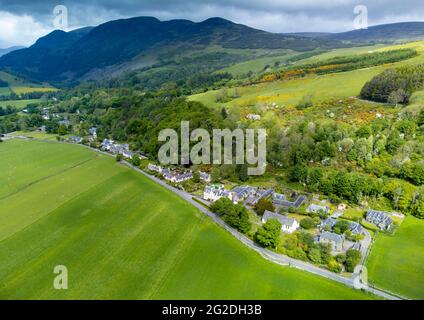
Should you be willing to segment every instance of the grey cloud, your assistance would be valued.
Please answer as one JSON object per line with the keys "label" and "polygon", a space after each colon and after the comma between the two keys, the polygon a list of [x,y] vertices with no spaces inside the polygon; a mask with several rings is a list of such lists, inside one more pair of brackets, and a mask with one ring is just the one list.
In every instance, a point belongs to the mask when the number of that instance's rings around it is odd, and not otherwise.
{"label": "grey cloud", "polygon": [[369,21],[371,25],[391,22],[424,20],[424,5],[421,0],[289,0],[162,0],[95,0],[90,2],[81,0],[45,0],[41,1],[27,0],[0,0],[0,12],[5,11],[17,16],[28,15],[45,28],[51,30],[53,18],[52,12],[54,7],[59,4],[67,6],[69,13],[69,21],[72,28],[90,25],[96,25],[113,19],[144,15],[155,16],[163,20],[181,18],[199,21],[212,16],[219,16],[258,28],[274,32],[319,31],[338,32],[352,29],[354,16],[353,9],[356,5],[361,4],[367,6],[369,13]]}

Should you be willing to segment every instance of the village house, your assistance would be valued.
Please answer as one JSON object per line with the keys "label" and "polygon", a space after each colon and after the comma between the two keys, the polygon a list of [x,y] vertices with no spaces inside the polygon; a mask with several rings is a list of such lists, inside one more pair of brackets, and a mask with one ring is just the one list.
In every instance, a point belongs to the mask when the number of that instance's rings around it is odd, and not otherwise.
{"label": "village house", "polygon": [[232,202],[232,193],[229,191],[224,189],[223,185],[219,184],[213,184],[215,185],[210,185],[205,187],[203,198],[209,201],[214,202],[222,198],[227,198],[231,200]]}
{"label": "village house", "polygon": [[366,216],[366,221],[370,222],[378,227],[382,230],[387,231],[391,229],[393,225],[393,221],[390,216],[386,212],[382,211],[377,211],[371,209],[367,211]]}
{"label": "village house", "polygon": [[332,228],[336,225],[337,221],[336,219],[330,217],[322,221],[322,223],[320,225],[320,229],[324,231],[330,231],[334,229]]}
{"label": "village house", "polygon": [[353,235],[359,235],[363,233],[363,228],[359,223],[355,222],[351,222],[349,228],[349,229]]}
{"label": "village house", "polygon": [[181,183],[185,181],[189,180],[193,178],[193,173],[191,172],[184,173],[180,173],[169,171],[168,171],[163,174],[164,179],[169,181],[173,183]]}
{"label": "village house", "polygon": [[71,126],[70,125],[70,121],[66,119],[64,120],[58,121],[59,126],[60,125],[63,125],[67,127]]}
{"label": "village house", "polygon": [[330,232],[324,231],[319,235],[317,237],[317,242],[331,245],[332,250],[337,252],[343,250],[343,246],[344,240],[343,236]]}
{"label": "village house", "polygon": [[307,213],[319,213],[321,211],[328,214],[330,212],[330,208],[326,206],[323,206],[314,204],[310,204],[306,210]]}
{"label": "village house", "polygon": [[257,188],[249,186],[236,186],[232,191],[233,195],[233,199],[232,199],[234,203],[238,203],[245,200],[248,197],[256,194],[257,190]]}
{"label": "village house", "polygon": [[93,127],[89,129],[89,133],[92,137],[96,138],[97,136],[97,128]]}
{"label": "village house", "polygon": [[298,221],[295,219],[289,218],[289,217],[266,210],[262,218],[262,223],[266,223],[269,219],[275,219],[280,222],[282,226],[281,230],[286,233],[290,234],[294,232],[298,229],[300,225]]}
{"label": "village house", "polygon": [[248,196],[244,203],[247,205],[254,206],[258,203],[260,199],[265,199],[271,196],[273,192],[273,189],[256,189],[256,193]]}
{"label": "village house", "polygon": [[80,143],[81,143],[83,139],[81,137],[77,136],[70,136],[69,139],[70,142],[79,144]]}
{"label": "village house", "polygon": [[104,139],[101,144],[101,148],[104,150],[105,150],[109,151],[113,145],[114,144],[113,140],[105,139]]}
{"label": "village house", "polygon": [[149,163],[147,167],[148,169],[149,170],[153,172],[156,172],[160,174],[162,173],[163,168],[159,166],[155,165],[151,163]]}
{"label": "village house", "polygon": [[293,195],[297,198],[293,201],[289,201],[284,194],[274,193],[273,192],[272,198],[274,206],[284,207],[289,208],[293,208],[297,209],[307,200],[306,196],[302,195]]}
{"label": "village house", "polygon": [[212,179],[210,174],[200,171],[199,173],[200,175],[200,179],[208,183],[210,183]]}
{"label": "village house", "polygon": [[122,156],[129,159],[132,159],[134,154],[130,151],[125,149],[122,152]]}
{"label": "village house", "polygon": [[254,121],[257,121],[261,119],[261,116],[257,114],[248,114],[246,117],[246,119]]}

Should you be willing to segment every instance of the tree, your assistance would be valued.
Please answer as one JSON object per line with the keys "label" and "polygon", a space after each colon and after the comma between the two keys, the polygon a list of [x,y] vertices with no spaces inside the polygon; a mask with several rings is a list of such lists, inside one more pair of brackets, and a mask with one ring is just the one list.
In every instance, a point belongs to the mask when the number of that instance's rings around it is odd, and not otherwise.
{"label": "tree", "polygon": [[123,158],[121,154],[117,154],[115,160],[116,158],[117,163],[118,162],[122,161]]}
{"label": "tree", "polygon": [[132,158],[132,162],[131,160],[132,165],[136,166],[136,167],[140,166],[141,162],[140,158],[138,156],[134,155]]}
{"label": "tree", "polygon": [[301,220],[300,225],[301,227],[307,230],[312,229],[316,227],[316,225],[315,220],[310,217],[308,217]]}
{"label": "tree", "polygon": [[330,260],[330,261],[327,266],[329,270],[336,273],[340,273],[342,270],[342,265],[336,261],[334,260]]}
{"label": "tree", "polygon": [[261,216],[263,215],[266,210],[269,211],[274,212],[275,210],[275,208],[271,201],[268,200],[264,198],[261,198],[256,204],[254,209],[257,214]]}
{"label": "tree", "polygon": [[193,174],[193,182],[198,183],[200,182],[200,173],[197,171],[196,170]]}
{"label": "tree", "polygon": [[226,109],[227,108],[222,108],[221,111],[221,116],[224,120],[225,119],[228,117],[228,113]]}
{"label": "tree", "polygon": [[391,92],[387,100],[388,103],[395,106],[399,104],[400,103],[407,103],[409,99],[409,95],[406,93],[404,89],[401,88],[392,92]]}
{"label": "tree", "polygon": [[62,136],[67,134],[67,128],[64,124],[60,124],[62,125],[59,125],[58,129],[58,133],[61,137]]}
{"label": "tree", "polygon": [[223,217],[224,221],[228,223],[231,226],[237,229],[243,233],[247,233],[251,228],[251,224],[249,220],[249,218],[246,207],[244,205],[240,204],[235,205],[233,204],[230,208],[230,209]]}
{"label": "tree", "polygon": [[361,255],[360,251],[354,249],[350,249],[346,251],[346,259],[345,263],[346,269],[347,271],[352,273],[357,265],[360,261],[361,259]]}
{"label": "tree", "polygon": [[290,181],[297,182],[306,182],[307,177],[308,173],[307,167],[303,165],[299,164],[290,168],[288,174],[288,179],[289,177]]}
{"label": "tree", "polygon": [[255,236],[255,240],[262,246],[268,248],[276,248],[278,244],[282,225],[281,224],[278,220],[274,219],[270,219],[256,232]]}
{"label": "tree", "polygon": [[328,264],[329,262],[332,258],[332,252],[330,244],[320,243],[322,244],[319,244],[321,255],[321,259],[323,264]]}
{"label": "tree", "polygon": [[222,216],[230,211],[233,204],[231,200],[227,198],[221,198],[216,201],[210,206],[211,211],[219,215],[220,216]]}
{"label": "tree", "polygon": [[320,264],[321,262],[321,252],[319,248],[311,248],[313,249],[309,250],[308,257],[312,262],[316,264]]}
{"label": "tree", "polygon": [[246,164],[236,165],[236,172],[240,181],[244,182],[248,180],[249,176],[248,175],[248,165]]}
{"label": "tree", "polygon": [[344,234],[350,227],[350,223],[348,221],[340,220],[341,221],[337,221],[333,228],[334,232],[338,234]]}

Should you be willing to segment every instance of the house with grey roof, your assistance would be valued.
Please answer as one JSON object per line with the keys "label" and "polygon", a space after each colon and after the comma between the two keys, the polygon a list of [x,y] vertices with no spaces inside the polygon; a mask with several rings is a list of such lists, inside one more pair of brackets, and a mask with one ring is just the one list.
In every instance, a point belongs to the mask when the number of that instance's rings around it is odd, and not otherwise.
{"label": "house with grey roof", "polygon": [[337,221],[338,220],[330,217],[322,221],[322,223],[320,224],[320,228],[321,230],[330,231],[334,229],[332,228],[336,225]]}
{"label": "house with grey roof", "polygon": [[205,187],[203,198],[206,200],[214,202],[222,198],[227,198],[231,200],[232,200],[232,193],[229,191],[224,189],[224,186],[220,184],[215,184],[213,185],[209,185]]}
{"label": "house with grey roof", "polygon": [[211,175],[207,173],[200,171],[199,170],[200,178],[200,179],[208,183],[210,183],[212,179]]}
{"label": "house with grey roof", "polygon": [[291,234],[292,233],[298,229],[300,225],[298,221],[295,219],[289,218],[289,217],[266,210],[262,218],[262,223],[266,223],[269,219],[275,219],[278,221],[282,224],[282,228],[281,229],[283,232]]}
{"label": "house with grey roof", "polygon": [[256,189],[256,190],[255,194],[252,194],[248,196],[244,203],[247,205],[254,206],[258,203],[260,199],[264,198],[265,199],[272,195],[273,191],[273,189]]}
{"label": "house with grey roof", "polygon": [[273,192],[272,197],[272,198],[274,206],[284,207],[289,208],[293,208],[298,209],[307,199],[307,197],[303,195],[297,195],[295,200],[293,201],[289,201],[284,194],[274,193]]}
{"label": "house with grey roof", "polygon": [[77,143],[77,144],[81,143],[83,139],[81,137],[77,136],[70,136],[69,139],[70,142]]}
{"label": "house with grey roof", "polygon": [[153,172],[162,173],[163,168],[154,164],[150,163],[149,163],[147,167],[148,169],[149,170]]}
{"label": "house with grey roof", "polygon": [[89,129],[89,134],[95,138],[97,137],[97,128],[93,127]]}
{"label": "house with grey roof", "polygon": [[366,216],[366,221],[367,221],[375,225],[384,231],[387,231],[391,229],[393,225],[393,221],[387,212],[374,210],[371,209],[367,211]]}
{"label": "house with grey roof", "polygon": [[363,233],[363,228],[359,223],[355,222],[351,222],[349,228],[349,229],[353,235],[359,235]]}
{"label": "house with grey roof", "polygon": [[331,232],[323,231],[322,233],[318,235],[317,240],[317,242],[326,244],[330,244],[333,251],[342,251],[343,247],[344,240],[343,236]]}
{"label": "house with grey roof", "polygon": [[233,195],[233,201],[237,203],[242,201],[249,197],[249,196],[253,196],[256,194],[257,190],[257,188],[249,186],[236,186],[232,191]]}
{"label": "house with grey roof", "polygon": [[330,208],[326,206],[323,206],[314,204],[310,204],[306,210],[307,213],[319,213],[321,211],[328,214],[330,212]]}

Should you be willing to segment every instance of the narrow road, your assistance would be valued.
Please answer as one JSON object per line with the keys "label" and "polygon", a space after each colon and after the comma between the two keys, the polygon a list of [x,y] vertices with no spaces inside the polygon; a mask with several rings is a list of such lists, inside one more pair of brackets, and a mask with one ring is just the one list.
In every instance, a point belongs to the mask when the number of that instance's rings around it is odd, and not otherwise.
{"label": "narrow road", "polygon": [[[241,233],[227,225],[224,221],[204,206],[194,200],[192,195],[182,190],[176,188],[168,184],[164,181],[152,175],[151,175],[126,161],[121,161],[121,163],[138,172],[160,185],[179,196],[197,208],[203,213],[210,218],[217,224],[223,228],[245,245],[258,253],[264,258],[272,262],[280,265],[294,267],[298,269],[312,273],[337,282],[341,283],[350,287],[355,288],[355,278],[359,276],[355,274],[350,277],[346,277],[318,267],[312,264],[291,258],[271,251],[260,246],[250,239]],[[365,286],[361,289],[387,300],[398,300],[407,299],[373,287]],[[115,157],[114,155],[85,145],[78,145],[86,148],[111,157]],[[47,141],[45,142],[58,143],[68,143],[66,142]],[[10,137],[13,138],[26,139],[26,137]],[[371,241],[369,233],[366,241]],[[31,139],[35,141],[39,139]]]}

